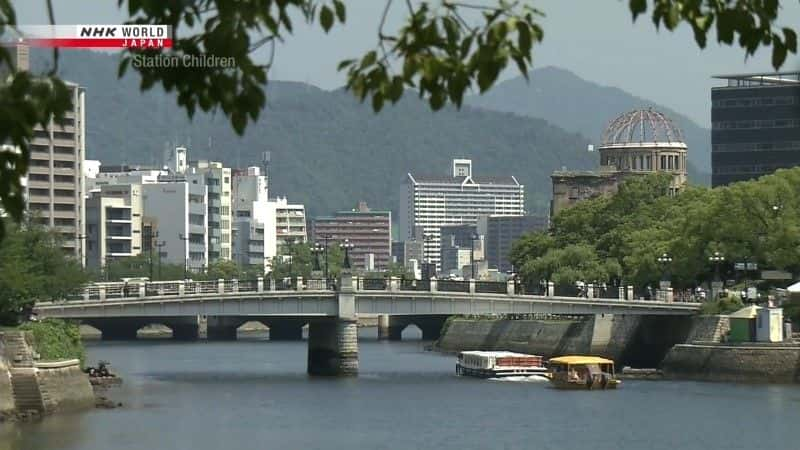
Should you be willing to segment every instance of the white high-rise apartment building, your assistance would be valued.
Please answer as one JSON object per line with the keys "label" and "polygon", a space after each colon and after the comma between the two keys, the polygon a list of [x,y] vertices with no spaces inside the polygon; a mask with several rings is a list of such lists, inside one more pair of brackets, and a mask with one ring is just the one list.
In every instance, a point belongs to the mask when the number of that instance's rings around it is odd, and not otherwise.
{"label": "white high-rise apartment building", "polygon": [[306,243],[308,238],[307,233],[305,208],[303,204],[290,204],[286,197],[278,197],[273,200],[276,210],[276,233],[278,247],[290,243],[295,242]]}
{"label": "white high-rise apartment building", "polygon": [[[401,239],[407,240],[413,238],[424,240],[424,262],[436,264],[438,270],[440,266],[440,227],[444,225],[463,224],[476,224],[479,216],[485,215],[506,216],[517,216],[524,215],[524,186],[513,176],[473,176],[472,161],[468,159],[454,159],[451,176],[415,176],[408,172],[406,182],[400,194],[399,221]],[[414,236],[413,231],[420,226],[424,236]]]}
{"label": "white high-rise apartment building", "polygon": [[233,223],[232,216],[232,182],[231,169],[223,166],[222,162],[213,162],[200,160],[187,169],[186,179],[193,184],[201,183],[207,185],[208,209],[208,227],[209,233],[208,252],[210,263],[219,260],[231,260],[233,243],[232,234]]}
{"label": "white high-rise apartment building", "polygon": [[248,167],[245,173],[234,174],[233,181],[234,236],[233,257],[238,264],[244,266],[260,266],[266,273],[271,266],[272,258],[276,256],[277,251],[276,238],[276,204],[268,200],[267,178],[260,173],[259,167]]}

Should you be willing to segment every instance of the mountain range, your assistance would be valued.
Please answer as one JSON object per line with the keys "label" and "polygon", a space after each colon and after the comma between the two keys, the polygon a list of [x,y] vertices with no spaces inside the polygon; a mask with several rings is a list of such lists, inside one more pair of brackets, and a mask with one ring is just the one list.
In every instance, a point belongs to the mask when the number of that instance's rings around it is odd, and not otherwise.
{"label": "mountain range", "polygon": [[[372,208],[396,210],[399,189],[407,173],[437,175],[448,174],[452,158],[472,158],[476,175],[515,175],[526,187],[526,208],[532,212],[546,212],[551,195],[550,173],[558,168],[585,169],[597,166],[598,154],[585,151],[592,135],[587,117],[576,118],[572,125],[559,113],[535,115],[547,108],[525,110],[519,102],[504,104],[501,95],[509,95],[515,81],[503,83],[496,97],[485,96],[471,99],[471,105],[458,110],[448,108],[434,113],[410,92],[401,102],[375,115],[369,106],[360,104],[344,90],[326,91],[304,83],[271,81],[267,89],[268,105],[256,123],[249,125],[243,137],[235,134],[223,114],[199,113],[191,120],[175,104],[174,96],[157,89],[140,93],[137,78],[130,74],[121,80],[116,77],[117,56],[109,54],[71,51],[61,53],[59,75],[86,88],[87,129],[87,158],[110,164],[160,165],[165,150],[177,145],[188,146],[190,159],[216,159],[236,168],[260,164],[263,151],[271,152],[270,195],[288,196],[291,202],[305,203],[311,217],[353,207],[358,200],[365,200]],[[582,117],[613,108],[587,104]],[[44,54],[33,54],[33,69],[49,64]],[[560,95],[572,99],[581,92],[566,89]],[[533,79],[545,78],[537,70]],[[536,82],[523,87],[529,91]]]}

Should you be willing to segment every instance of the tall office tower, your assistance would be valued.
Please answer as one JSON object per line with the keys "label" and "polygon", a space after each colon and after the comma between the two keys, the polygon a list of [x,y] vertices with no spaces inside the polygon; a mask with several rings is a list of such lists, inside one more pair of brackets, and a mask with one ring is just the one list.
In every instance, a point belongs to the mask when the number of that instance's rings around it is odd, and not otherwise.
{"label": "tall office tower", "polygon": [[712,187],[760,177],[781,168],[788,168],[800,165],[800,72],[782,73],[774,73],[716,76],[717,79],[725,80],[728,84],[712,88],[711,94],[712,104],[712,151],[711,155],[712,175]]}
{"label": "tall office tower", "polygon": [[424,259],[440,268],[440,227],[447,225],[467,224],[474,225],[480,215],[524,216],[524,186],[513,176],[474,176],[472,168],[472,161],[467,159],[455,159],[452,164],[452,172],[450,176],[424,176],[408,174],[406,182],[401,192],[399,210],[401,239],[409,239],[414,233],[415,227],[422,227],[424,236],[416,238],[424,240]]}
{"label": "tall office tower", "polygon": [[385,270],[391,261],[391,211],[374,211],[367,207],[366,202],[360,202],[357,208],[350,211],[340,211],[329,217],[319,217],[314,220],[314,240],[318,243],[329,241],[342,242],[347,239],[353,246],[350,255],[353,267],[368,270]]}
{"label": "tall office tower", "polygon": [[86,203],[86,267],[93,269],[102,269],[115,260],[138,255],[143,252],[142,227],[143,209],[142,186],[138,184],[121,185],[104,185],[91,194]]}
{"label": "tall office tower", "polygon": [[259,266],[264,272],[268,271],[277,252],[276,235],[276,204],[268,200],[267,180],[258,167],[248,167],[245,172],[234,172],[233,179],[234,241],[233,252],[234,260],[239,264],[245,266]]}

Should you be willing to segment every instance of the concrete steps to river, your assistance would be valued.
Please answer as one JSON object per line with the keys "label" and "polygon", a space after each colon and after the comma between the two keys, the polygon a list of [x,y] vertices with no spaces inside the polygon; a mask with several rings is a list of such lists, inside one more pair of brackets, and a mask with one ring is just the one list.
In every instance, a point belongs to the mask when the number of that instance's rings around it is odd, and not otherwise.
{"label": "concrete steps to river", "polygon": [[10,360],[11,364],[15,367],[28,367],[32,368],[34,365],[34,357],[33,352],[28,345],[25,338],[25,333],[20,331],[5,331],[3,339],[5,346],[5,351]]}
{"label": "concrete steps to river", "polygon": [[16,407],[19,412],[24,413],[34,412],[41,415],[44,411],[45,399],[46,394],[40,391],[39,384],[36,376],[35,369],[27,369],[16,368],[11,370],[11,378],[12,390]]}

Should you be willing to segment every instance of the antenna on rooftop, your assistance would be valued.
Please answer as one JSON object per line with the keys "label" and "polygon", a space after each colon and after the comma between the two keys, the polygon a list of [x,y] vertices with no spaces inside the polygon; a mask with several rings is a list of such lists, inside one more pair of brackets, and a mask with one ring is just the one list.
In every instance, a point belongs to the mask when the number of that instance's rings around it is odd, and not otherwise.
{"label": "antenna on rooftop", "polygon": [[269,175],[269,167],[271,159],[271,151],[263,151],[262,154],[262,159],[261,159],[263,175],[265,177],[268,187],[270,182]]}

